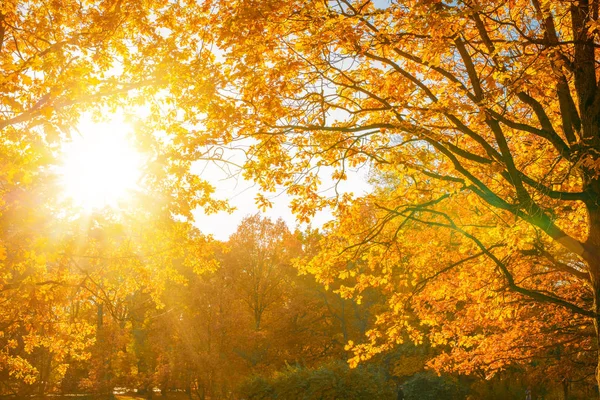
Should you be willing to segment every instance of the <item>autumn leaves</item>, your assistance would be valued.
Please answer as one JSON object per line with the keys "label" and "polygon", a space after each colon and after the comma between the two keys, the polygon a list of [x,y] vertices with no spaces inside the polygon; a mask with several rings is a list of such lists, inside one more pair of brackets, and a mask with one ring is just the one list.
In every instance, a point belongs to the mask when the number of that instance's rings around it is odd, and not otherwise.
{"label": "autumn leaves", "polygon": [[[318,210],[330,207],[336,217],[325,229],[317,251],[305,255],[295,266],[358,305],[373,290],[384,296],[375,321],[352,348],[357,362],[404,342],[429,343],[441,350],[429,365],[439,370],[489,376],[509,367],[547,356],[547,349],[557,345],[568,360],[549,357],[544,369],[557,379],[583,379],[597,364],[590,355],[597,351],[593,320],[598,318],[600,225],[598,201],[599,107],[596,62],[598,3],[526,0],[454,3],[411,1],[377,7],[370,1],[282,1],[124,2],[32,2],[12,0],[0,5],[0,92],[2,137],[0,166],[2,274],[2,367],[16,387],[40,365],[39,376],[66,376],[64,356],[58,357],[48,344],[67,337],[82,353],[93,336],[86,328],[74,337],[69,324],[93,325],[91,316],[101,303],[116,321],[131,322],[128,296],[146,296],[162,307],[161,295],[170,282],[183,282],[186,268],[200,272],[217,270],[214,243],[192,226],[192,210],[201,206],[212,212],[228,208],[226,202],[214,198],[212,185],[189,171],[195,161],[209,157],[213,148],[241,150],[246,156],[240,173],[259,184],[259,204],[269,206],[268,192],[287,191],[299,220],[308,220]],[[45,183],[61,142],[68,140],[83,111],[132,110],[142,105],[150,111],[136,125],[135,137],[149,157],[144,203],[127,215],[97,214],[88,219],[58,219],[51,189]],[[323,170],[335,181],[346,179],[348,168],[368,167],[375,190],[365,196],[330,195],[321,188]],[[258,331],[265,303],[250,296]]]}

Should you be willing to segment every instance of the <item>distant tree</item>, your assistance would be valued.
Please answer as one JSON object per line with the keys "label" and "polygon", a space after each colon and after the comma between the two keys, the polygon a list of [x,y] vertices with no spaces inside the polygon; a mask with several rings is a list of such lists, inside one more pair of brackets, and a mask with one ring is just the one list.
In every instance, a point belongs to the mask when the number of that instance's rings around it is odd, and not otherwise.
{"label": "distant tree", "polygon": [[299,255],[299,243],[295,243],[295,238],[281,219],[274,222],[257,214],[242,220],[237,231],[231,235],[228,244],[230,251],[225,255],[224,264],[232,273],[232,278],[238,294],[251,312],[255,331],[259,331],[264,318],[264,314],[275,304],[284,301],[284,294],[289,281],[291,270],[291,261],[294,256]]}

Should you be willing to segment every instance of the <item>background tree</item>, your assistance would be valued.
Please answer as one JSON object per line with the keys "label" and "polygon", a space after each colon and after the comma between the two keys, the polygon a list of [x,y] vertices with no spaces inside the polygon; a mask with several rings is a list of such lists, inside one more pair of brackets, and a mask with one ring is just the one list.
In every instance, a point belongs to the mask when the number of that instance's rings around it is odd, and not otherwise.
{"label": "background tree", "polygon": [[295,239],[282,220],[273,222],[257,214],[243,220],[240,224],[238,229],[230,238],[228,242],[232,249],[225,256],[224,263],[232,272],[232,278],[237,292],[252,314],[253,324],[256,331],[260,330],[264,315],[273,304],[282,302],[284,289],[288,284],[291,260],[300,251],[291,243]]}

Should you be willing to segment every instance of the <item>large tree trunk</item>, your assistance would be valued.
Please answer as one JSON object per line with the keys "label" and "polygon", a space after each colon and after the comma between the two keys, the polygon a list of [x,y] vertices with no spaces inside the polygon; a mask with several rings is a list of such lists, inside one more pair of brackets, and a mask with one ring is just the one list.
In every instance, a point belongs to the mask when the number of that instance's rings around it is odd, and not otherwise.
{"label": "large tree trunk", "polygon": [[[592,278],[592,283],[594,298],[594,306],[593,308],[596,314],[600,316],[600,265],[596,264],[597,265],[590,265],[590,275]],[[600,317],[596,316],[594,319],[594,324],[596,337],[596,341],[598,356],[597,364],[596,369],[596,382],[600,391]]]}
{"label": "large tree trunk", "polygon": [[583,258],[587,261],[593,290],[593,294],[594,300],[593,309],[596,314],[594,319],[598,356],[596,371],[596,380],[600,391],[600,179],[595,176],[584,185],[584,190],[591,194],[591,199],[586,202],[588,213],[589,230],[588,237],[585,243],[585,248]]}
{"label": "large tree trunk", "polygon": [[591,279],[592,283],[594,299],[594,304],[593,309],[597,315],[594,319],[594,323],[596,338],[596,342],[598,355],[598,359],[596,369],[596,381],[600,390],[600,315],[600,293],[600,264],[595,265],[589,265]]}

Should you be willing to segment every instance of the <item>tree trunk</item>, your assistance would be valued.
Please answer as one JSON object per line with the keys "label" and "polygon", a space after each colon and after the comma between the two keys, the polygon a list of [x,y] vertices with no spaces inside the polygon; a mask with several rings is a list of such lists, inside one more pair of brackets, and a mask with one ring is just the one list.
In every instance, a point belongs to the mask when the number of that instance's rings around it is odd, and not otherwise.
{"label": "tree trunk", "polygon": [[344,342],[348,342],[348,334],[347,323],[345,315],[345,299],[340,297],[341,307],[341,315],[340,319]]}
{"label": "tree trunk", "polygon": [[102,303],[98,303],[97,306],[97,326],[99,332],[100,328],[103,326],[103,305]]}
{"label": "tree trunk", "polygon": [[[600,391],[600,179],[595,176],[584,185],[584,190],[590,193],[591,200],[586,202],[588,213],[589,230],[588,237],[584,245],[584,251],[583,258],[587,261],[593,292],[593,296],[594,300],[593,309],[596,314],[594,320],[598,357],[596,369],[596,380]],[[590,171],[589,174],[594,171]]]}
{"label": "tree trunk", "polygon": [[262,314],[263,314],[265,308],[261,299],[260,292],[259,294],[258,290],[255,292],[254,313],[255,331],[260,331],[261,327]]}
{"label": "tree trunk", "polygon": [[[590,275],[592,279],[592,283],[594,298],[594,306],[593,308],[596,314],[600,316],[600,269],[598,263],[596,266],[590,265]],[[596,368],[596,382],[600,391],[600,317],[596,316],[594,319],[594,326],[595,330],[597,347],[598,357]],[[600,399],[600,392],[596,392],[599,396]]]}
{"label": "tree trunk", "polygon": [[569,398],[569,381],[566,377],[562,382],[563,390],[563,400],[568,400]]}

